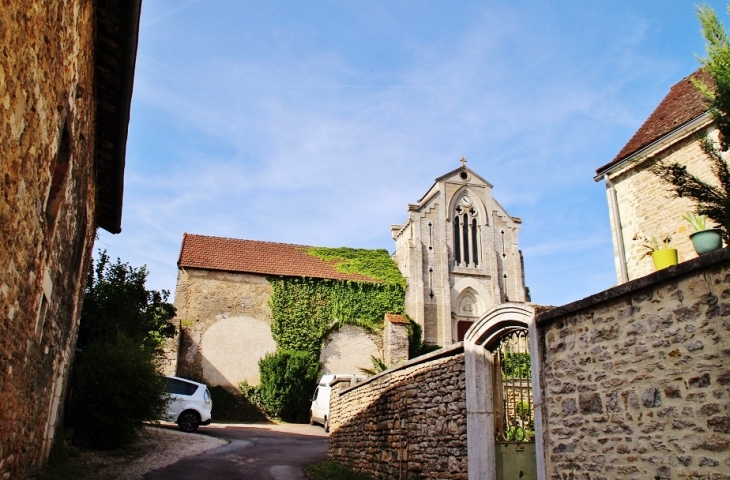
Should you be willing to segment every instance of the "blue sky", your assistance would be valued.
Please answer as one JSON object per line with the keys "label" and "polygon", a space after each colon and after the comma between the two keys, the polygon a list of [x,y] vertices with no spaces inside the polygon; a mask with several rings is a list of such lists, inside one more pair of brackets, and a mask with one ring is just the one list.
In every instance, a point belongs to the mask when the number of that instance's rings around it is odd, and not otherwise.
{"label": "blue sky", "polygon": [[[144,0],[127,154],[122,233],[114,236],[100,229],[96,247],[135,266],[148,265],[150,288],[174,291],[182,232],[322,246],[395,249],[389,226],[407,220],[407,203],[415,203],[440,175],[458,167],[461,156],[468,158],[468,166],[494,185],[493,194],[511,215],[524,219],[519,243],[524,255],[527,284],[536,303],[560,305],[614,286],[616,282],[604,184],[593,182],[594,170],[611,160],[676,82],[695,70],[704,45],[690,0],[505,1],[196,1]],[[722,20],[727,21],[724,2],[712,1]]]}

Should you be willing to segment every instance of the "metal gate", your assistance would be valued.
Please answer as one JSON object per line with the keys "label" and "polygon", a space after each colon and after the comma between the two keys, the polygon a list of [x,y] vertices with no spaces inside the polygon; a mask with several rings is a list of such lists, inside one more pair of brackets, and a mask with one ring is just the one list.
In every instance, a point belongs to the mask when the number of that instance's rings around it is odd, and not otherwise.
{"label": "metal gate", "polygon": [[523,328],[508,329],[500,339],[499,343],[492,352],[494,361],[494,385],[493,392],[495,416],[495,440],[497,480],[536,480],[535,434],[530,355],[528,345],[528,330]]}

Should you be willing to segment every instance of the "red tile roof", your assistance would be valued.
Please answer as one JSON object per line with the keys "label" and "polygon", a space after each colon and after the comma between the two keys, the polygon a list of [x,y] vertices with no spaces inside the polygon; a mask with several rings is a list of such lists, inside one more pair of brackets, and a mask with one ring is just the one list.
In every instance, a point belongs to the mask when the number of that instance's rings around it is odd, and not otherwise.
{"label": "red tile roof", "polygon": [[184,233],[178,264],[178,267],[280,276],[317,278],[379,283],[379,281],[361,274],[348,274],[337,271],[334,267],[334,263],[322,260],[307,253],[308,246],[207,236]]}
{"label": "red tile roof", "polygon": [[690,121],[703,114],[707,109],[702,96],[690,80],[694,76],[708,84],[712,84],[712,80],[708,73],[699,69],[673,86],[668,94],[629,141],[611,162],[597,169],[597,174],[601,174],[605,170],[664,136],[679,128]]}

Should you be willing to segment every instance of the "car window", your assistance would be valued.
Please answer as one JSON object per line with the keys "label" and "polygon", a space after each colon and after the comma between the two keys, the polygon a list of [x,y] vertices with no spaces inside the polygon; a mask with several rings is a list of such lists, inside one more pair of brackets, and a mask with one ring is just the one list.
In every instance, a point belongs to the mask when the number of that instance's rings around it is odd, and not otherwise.
{"label": "car window", "polygon": [[165,391],[168,393],[188,396],[193,395],[198,388],[198,385],[188,382],[172,378],[165,378]]}
{"label": "car window", "polygon": [[319,389],[319,387],[317,387],[314,392],[312,397],[312,401],[316,401],[318,395]]}

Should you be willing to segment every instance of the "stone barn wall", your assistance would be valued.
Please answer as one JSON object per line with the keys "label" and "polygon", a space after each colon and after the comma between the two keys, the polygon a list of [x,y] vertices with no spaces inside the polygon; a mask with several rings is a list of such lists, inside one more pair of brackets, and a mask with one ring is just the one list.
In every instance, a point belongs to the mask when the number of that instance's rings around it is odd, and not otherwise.
{"label": "stone barn wall", "polygon": [[547,479],[730,479],[730,265],[726,251],[720,251],[605,291],[581,301],[540,314],[536,318],[542,343],[542,379]]}
{"label": "stone barn wall", "polygon": [[329,457],[357,470],[379,478],[405,478],[467,479],[466,402],[463,344],[452,346],[412,360],[371,378],[358,385],[332,393],[331,406]]}
{"label": "stone barn wall", "polygon": [[276,345],[271,334],[270,325],[272,318],[267,302],[273,290],[264,275],[221,272],[188,268],[179,270],[175,299],[177,318],[181,325],[179,341],[170,347],[180,346],[177,355],[177,375],[215,385],[234,387],[244,379],[253,385],[259,384],[258,360],[267,353],[275,351]]}
{"label": "stone barn wall", "polygon": [[[177,375],[215,385],[235,387],[244,379],[252,386],[260,383],[258,360],[277,349],[270,328],[272,319],[268,301],[272,293],[272,288],[265,275],[239,273],[187,268],[179,270],[175,299],[177,314],[175,322],[179,327],[179,336],[166,342],[163,369],[166,375]],[[371,356],[379,358],[385,353],[391,354],[390,350],[383,351],[383,341],[380,335],[370,333],[359,327],[345,325],[324,341],[320,359],[323,364],[323,373],[343,373],[360,374],[359,368],[372,368]],[[405,342],[407,355],[407,333],[404,328],[390,336],[401,343]],[[393,362],[403,358],[403,352],[394,352]]]}

